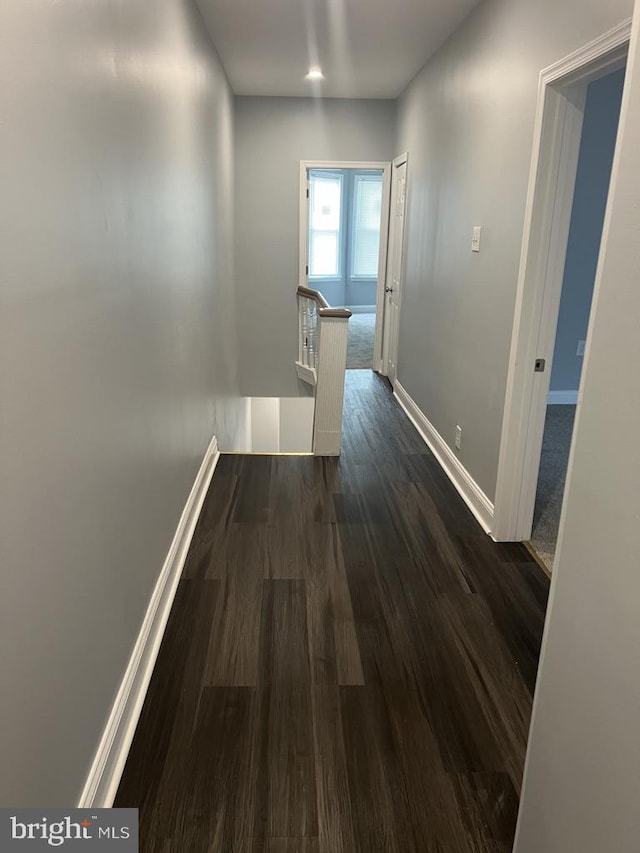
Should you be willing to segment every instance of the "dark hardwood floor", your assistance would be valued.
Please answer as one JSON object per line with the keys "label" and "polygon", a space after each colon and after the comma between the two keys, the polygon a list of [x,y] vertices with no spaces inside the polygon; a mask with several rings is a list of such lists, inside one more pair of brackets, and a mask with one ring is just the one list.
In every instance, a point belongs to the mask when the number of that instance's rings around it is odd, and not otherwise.
{"label": "dark hardwood floor", "polygon": [[479,853],[511,850],[548,586],[547,578],[522,545],[495,545],[482,531],[394,399],[386,382],[368,371],[348,371],[342,458],[222,456],[195,534],[115,805],[140,807],[141,850],[145,853]]}

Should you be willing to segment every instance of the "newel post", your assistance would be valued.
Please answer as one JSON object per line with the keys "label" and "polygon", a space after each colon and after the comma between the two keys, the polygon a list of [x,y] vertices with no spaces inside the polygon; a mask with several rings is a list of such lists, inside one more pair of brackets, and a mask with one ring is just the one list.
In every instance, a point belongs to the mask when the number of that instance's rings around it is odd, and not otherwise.
{"label": "newel post", "polygon": [[318,327],[319,338],[318,347],[319,357],[317,372],[316,399],[313,436],[313,454],[320,456],[336,456],[340,455],[347,348],[348,324],[351,313],[348,309],[320,309]]}

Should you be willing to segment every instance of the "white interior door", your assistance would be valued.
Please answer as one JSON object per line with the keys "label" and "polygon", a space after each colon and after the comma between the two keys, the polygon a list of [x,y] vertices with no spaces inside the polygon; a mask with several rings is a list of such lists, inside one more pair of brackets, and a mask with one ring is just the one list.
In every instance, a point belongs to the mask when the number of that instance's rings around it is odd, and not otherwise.
{"label": "white interior door", "polygon": [[399,318],[401,298],[406,193],[407,158],[405,154],[393,162],[390,211],[391,215],[389,233],[389,249],[385,290],[384,330],[383,347],[383,371],[394,385],[396,379],[399,326]]}

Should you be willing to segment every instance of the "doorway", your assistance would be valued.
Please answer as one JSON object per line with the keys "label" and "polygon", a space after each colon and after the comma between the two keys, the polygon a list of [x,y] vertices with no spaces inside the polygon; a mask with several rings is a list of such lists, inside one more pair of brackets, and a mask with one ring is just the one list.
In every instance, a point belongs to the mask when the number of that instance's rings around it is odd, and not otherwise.
{"label": "doorway", "polygon": [[350,309],[347,369],[382,369],[383,329],[384,323],[384,288],[386,277],[389,234],[389,211],[391,180],[391,164],[387,162],[323,161],[301,161],[300,166],[300,284],[319,291],[332,307],[345,307]]}
{"label": "doorway", "polygon": [[549,571],[553,569],[564,490],[594,286],[620,113],[625,72],[622,68],[592,82],[587,89],[583,125],[562,288],[548,398],[530,544]]}
{"label": "doorway", "polygon": [[[498,541],[530,541],[535,521],[541,525],[545,510],[556,519],[544,539],[554,544],[548,551],[547,562],[553,562],[568,459],[573,435],[573,411],[560,411],[559,405],[579,406],[579,390],[551,386],[563,380],[562,362],[566,349],[574,352],[572,368],[582,374],[582,347],[588,358],[589,336],[584,318],[590,315],[591,301],[619,116],[619,104],[611,92],[622,87],[630,34],[630,21],[625,23],[541,72],[533,156],[532,162],[499,463],[492,535]],[[591,195],[588,202],[579,199],[581,155],[588,159],[591,147],[608,149],[599,159],[598,199],[594,198],[595,184],[587,168],[585,192]],[[600,133],[594,133],[587,111],[607,89],[609,124],[606,147]],[[555,470],[552,487],[544,487],[548,461]],[[580,222],[580,215],[593,214],[588,230]],[[574,261],[570,251],[581,233]],[[581,308],[574,296],[575,289],[581,293]],[[556,456],[550,443],[563,447]],[[558,392],[573,391],[571,399]]]}
{"label": "doorway", "polygon": [[384,280],[387,256],[390,163],[320,163],[302,162],[301,167],[301,218],[300,253],[301,261],[300,280],[303,285],[318,291],[332,307],[345,307],[351,311],[347,351],[347,369],[378,369],[381,354],[376,349],[380,317],[378,291]]}

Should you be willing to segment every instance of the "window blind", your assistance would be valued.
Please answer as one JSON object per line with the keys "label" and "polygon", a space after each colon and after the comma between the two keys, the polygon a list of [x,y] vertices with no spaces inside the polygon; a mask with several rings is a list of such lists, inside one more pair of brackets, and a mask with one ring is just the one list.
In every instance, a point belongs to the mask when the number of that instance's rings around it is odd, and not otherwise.
{"label": "window blind", "polygon": [[382,193],[382,177],[378,175],[357,175],[355,179],[354,196],[354,220],[352,254],[352,273],[354,277],[377,278],[380,240],[380,228]]}
{"label": "window blind", "polygon": [[342,188],[343,176],[312,173],[309,178],[310,200],[309,265],[309,277],[339,277]]}

